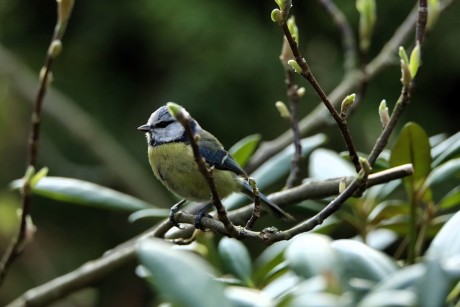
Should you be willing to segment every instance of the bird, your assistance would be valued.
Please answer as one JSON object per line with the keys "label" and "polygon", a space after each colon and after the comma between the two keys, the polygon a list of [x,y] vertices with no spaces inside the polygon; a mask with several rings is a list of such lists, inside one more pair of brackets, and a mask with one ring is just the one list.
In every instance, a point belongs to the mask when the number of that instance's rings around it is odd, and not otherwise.
{"label": "bird", "polygon": [[[199,169],[195,159],[190,141],[182,124],[169,112],[168,108],[165,104],[152,113],[146,124],[142,125],[136,129],[145,133],[148,145],[148,157],[150,165],[156,178],[169,190],[184,200],[171,207],[170,220],[175,226],[179,226],[174,220],[174,215],[185,201],[203,202],[211,202],[211,191],[208,183]],[[195,119],[191,118],[190,125],[193,135],[197,136],[197,141],[200,154],[208,166],[213,168],[213,177],[219,197],[224,198],[235,192],[243,193],[254,199],[253,190],[248,181],[248,175],[228,152],[215,136],[201,127]],[[270,200],[264,194],[259,193],[260,199],[277,217],[289,220],[294,220],[292,216]],[[209,204],[198,212],[194,227],[201,228],[201,220],[211,205]]]}

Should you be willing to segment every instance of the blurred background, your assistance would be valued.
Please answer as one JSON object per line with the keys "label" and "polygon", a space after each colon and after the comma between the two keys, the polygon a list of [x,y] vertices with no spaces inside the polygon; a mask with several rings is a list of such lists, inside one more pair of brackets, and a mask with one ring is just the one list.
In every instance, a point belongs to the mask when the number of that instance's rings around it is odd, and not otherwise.
{"label": "blurred background", "polygon": [[[145,123],[152,112],[169,100],[181,104],[208,130],[213,132],[227,148],[247,135],[261,133],[263,140],[273,139],[289,128],[287,122],[280,117],[274,105],[277,100],[286,100],[283,69],[278,60],[282,41],[281,29],[270,20],[270,12],[275,6],[274,2],[265,0],[249,1],[178,1],[101,1],[76,1],[69,26],[63,41],[64,49],[53,68],[53,89],[46,98],[42,121],[42,138],[38,165],[50,167],[50,175],[76,178],[93,182],[133,195],[156,205],[168,207],[173,200],[168,192],[158,185],[148,166],[145,137],[135,129]],[[56,1],[1,0],[0,5],[0,247],[2,254],[17,228],[16,210],[20,203],[19,195],[8,188],[9,182],[24,175],[32,100],[56,19]],[[35,197],[33,201],[32,217],[38,229],[35,240],[12,268],[0,292],[0,306],[27,290],[71,270],[147,228],[147,223],[128,223],[124,214],[65,204]],[[454,4],[443,14],[433,30],[427,36],[421,69],[412,101],[401,122],[414,121],[423,126],[429,135],[444,133],[449,135],[458,131],[460,68],[458,19],[460,6]],[[341,81],[344,71],[340,35],[317,1],[294,2],[294,10],[299,28],[301,49],[321,85],[328,93]],[[359,152],[369,152],[380,130],[377,108],[382,99],[386,99],[391,109],[400,93],[399,66],[385,68],[369,85],[364,99],[349,121]],[[133,272],[134,264],[99,284],[98,303],[107,306],[141,306],[149,292]],[[373,59],[411,9],[413,1],[378,1],[378,19],[368,58]],[[299,78],[297,82],[308,90],[298,107],[302,117],[318,105],[318,99],[307,83]],[[357,34],[358,16],[354,1],[337,1]],[[329,137],[328,148],[343,152],[344,146],[336,129],[328,127],[323,130]],[[91,297],[97,295],[91,289],[76,295]],[[412,50],[412,38],[405,49]]]}

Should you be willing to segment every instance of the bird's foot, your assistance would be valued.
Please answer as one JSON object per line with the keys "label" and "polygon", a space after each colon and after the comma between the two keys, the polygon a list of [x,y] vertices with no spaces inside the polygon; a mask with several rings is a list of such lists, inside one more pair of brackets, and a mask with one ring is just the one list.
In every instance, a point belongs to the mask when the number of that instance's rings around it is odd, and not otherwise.
{"label": "bird's foot", "polygon": [[169,222],[174,226],[180,229],[182,229],[179,224],[179,223],[176,222],[174,216],[181,208],[186,201],[185,199],[180,201],[179,202],[172,206],[169,215]]}
{"label": "bird's foot", "polygon": [[197,212],[194,224],[195,228],[200,230],[205,231],[205,227],[203,226],[201,222],[204,217],[212,218],[213,217],[206,212],[211,208],[212,204],[208,204]]}

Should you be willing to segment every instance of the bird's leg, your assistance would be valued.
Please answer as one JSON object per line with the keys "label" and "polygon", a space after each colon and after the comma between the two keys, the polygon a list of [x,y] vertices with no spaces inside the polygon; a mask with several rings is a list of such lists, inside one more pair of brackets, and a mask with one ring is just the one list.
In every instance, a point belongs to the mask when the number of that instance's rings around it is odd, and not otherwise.
{"label": "bird's leg", "polygon": [[198,229],[205,230],[202,224],[201,223],[201,219],[202,221],[203,217],[210,217],[211,219],[211,215],[207,214],[207,213],[213,205],[212,203],[208,203],[208,204],[199,210],[197,211],[195,221],[195,228]]}
{"label": "bird's leg", "polygon": [[181,228],[177,222],[175,221],[174,217],[175,213],[177,213],[185,203],[186,201],[187,200],[183,199],[171,207],[169,215],[169,220],[172,225],[180,229],[182,229]]}

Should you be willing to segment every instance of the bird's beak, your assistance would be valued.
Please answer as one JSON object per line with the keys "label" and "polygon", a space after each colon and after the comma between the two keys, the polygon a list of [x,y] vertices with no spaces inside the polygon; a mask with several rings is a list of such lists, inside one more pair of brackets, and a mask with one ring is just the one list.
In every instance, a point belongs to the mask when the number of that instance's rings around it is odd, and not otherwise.
{"label": "bird's beak", "polygon": [[137,130],[144,131],[142,132],[147,132],[151,130],[151,126],[147,124],[143,125],[137,128]]}

